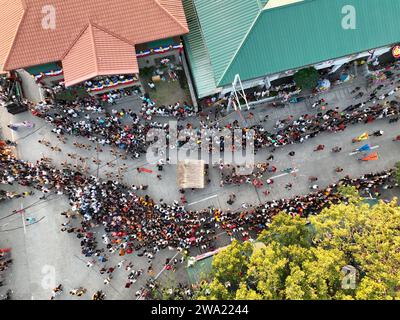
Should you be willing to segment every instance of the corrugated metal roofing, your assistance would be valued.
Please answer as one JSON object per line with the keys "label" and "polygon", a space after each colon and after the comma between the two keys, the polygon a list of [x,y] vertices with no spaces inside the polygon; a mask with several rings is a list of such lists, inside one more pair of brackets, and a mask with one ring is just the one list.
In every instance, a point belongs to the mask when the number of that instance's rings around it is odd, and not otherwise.
{"label": "corrugated metal roofing", "polygon": [[186,52],[188,53],[190,66],[192,72],[197,93],[199,98],[214,94],[216,89],[216,83],[214,79],[214,75],[209,56],[209,54],[205,45],[197,15],[194,5],[193,0],[183,0],[184,8],[190,32],[188,35],[184,36]]}
{"label": "corrugated metal roofing", "polygon": [[303,0],[270,0],[268,1],[268,0],[263,2],[265,2],[264,10],[266,9],[270,9],[274,8],[291,4],[298,2],[305,1]]}
{"label": "corrugated metal roofing", "polygon": [[351,5],[355,7],[356,17],[356,29],[342,29],[342,8],[350,3],[346,0],[312,0],[295,4],[263,11],[218,85],[224,85],[229,83],[234,75],[239,73],[242,79],[250,79],[323,61],[391,44],[400,41],[400,30],[398,20],[400,13],[400,1],[386,0],[352,0]]}
{"label": "corrugated metal roofing", "polygon": [[[203,0],[194,0],[195,5],[202,32],[210,57],[216,83],[220,82],[220,79],[251,27],[262,6],[258,0],[221,0],[217,1]],[[230,81],[232,83],[233,77]]]}
{"label": "corrugated metal roofing", "polygon": [[[212,68],[208,73],[214,72],[216,87],[228,86],[236,74],[240,74],[242,81],[258,78],[266,75],[284,71],[392,44],[400,41],[400,31],[398,20],[400,13],[400,1],[392,0],[354,0],[350,3],[346,0],[307,0],[263,10],[270,0],[225,0],[219,1],[193,0],[200,24],[198,28],[203,34],[196,37],[203,40],[202,46],[208,49]],[[342,28],[342,8],[350,4],[356,8],[356,30]],[[197,72],[193,72],[196,86],[202,86],[205,80]],[[192,42],[190,50],[194,53],[197,49],[197,42]],[[190,59],[191,66],[195,65],[198,58],[192,55]],[[190,32],[187,38],[191,37]]]}

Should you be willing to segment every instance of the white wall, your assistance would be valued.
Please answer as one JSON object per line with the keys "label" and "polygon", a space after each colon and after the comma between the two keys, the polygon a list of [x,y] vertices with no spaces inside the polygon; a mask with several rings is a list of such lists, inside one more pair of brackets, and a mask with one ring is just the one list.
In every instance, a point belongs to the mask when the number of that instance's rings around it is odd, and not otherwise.
{"label": "white wall", "polygon": [[29,100],[33,102],[38,102],[42,101],[43,96],[41,90],[42,90],[38,85],[32,75],[30,74],[26,71],[22,69],[18,69],[17,72],[22,81],[22,86],[24,97]]}

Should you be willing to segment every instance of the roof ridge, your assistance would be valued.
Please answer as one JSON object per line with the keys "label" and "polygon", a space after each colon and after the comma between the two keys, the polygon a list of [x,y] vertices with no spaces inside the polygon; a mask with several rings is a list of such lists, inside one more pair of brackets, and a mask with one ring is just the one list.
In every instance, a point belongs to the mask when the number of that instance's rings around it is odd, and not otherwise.
{"label": "roof ridge", "polygon": [[173,19],[179,26],[185,30],[185,32],[189,32],[189,29],[183,25],[178,20],[175,16],[162,5],[159,2],[159,0],[153,0],[154,2],[155,3]]}
{"label": "roof ridge", "polygon": [[89,27],[91,25],[90,21],[86,24],[85,24],[81,31],[80,31],[75,39],[71,42],[70,46],[66,49],[65,53],[61,56],[60,60],[64,60],[67,55],[68,55],[71,50],[75,45],[80,38],[81,38],[84,33]]}
{"label": "roof ridge", "polygon": [[219,79],[217,81],[217,86],[219,86],[222,80],[232,64],[238,54],[243,46],[252,30],[253,30],[254,26],[258,20],[264,10],[260,9],[249,28],[242,40],[240,44],[234,54],[231,58],[224,71],[221,75]]}
{"label": "roof ridge", "polygon": [[116,33],[94,22],[91,22],[91,25],[100,30],[116,38],[117,38],[122,41],[125,42],[130,45],[135,46],[136,44],[137,43],[133,43],[127,39]]}
{"label": "roof ridge", "polygon": [[90,20],[89,21],[88,29],[89,28],[91,42],[94,55],[95,59],[94,58],[95,65],[94,70],[95,68],[95,73],[97,73],[99,72],[98,63],[98,58],[97,53],[96,46],[93,29],[93,26]]}
{"label": "roof ridge", "polygon": [[[71,43],[71,44],[62,56],[60,60],[62,60],[67,56],[70,51],[75,45],[77,41],[81,38],[84,33],[89,27],[92,28],[96,28],[124,42],[125,42],[130,45],[134,46],[135,44],[130,42],[129,40],[103,27],[96,23],[89,20],[88,22],[82,29],[79,33],[77,37]],[[94,37],[92,33],[92,38],[94,43]]]}

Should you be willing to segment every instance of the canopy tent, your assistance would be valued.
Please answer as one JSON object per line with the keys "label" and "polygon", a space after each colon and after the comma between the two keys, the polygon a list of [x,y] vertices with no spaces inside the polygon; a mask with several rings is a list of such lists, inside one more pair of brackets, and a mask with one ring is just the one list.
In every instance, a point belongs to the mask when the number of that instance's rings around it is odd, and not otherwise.
{"label": "canopy tent", "polygon": [[318,82],[318,87],[316,88],[320,91],[324,91],[328,90],[331,86],[331,84],[329,80],[327,79],[323,79]]}
{"label": "canopy tent", "polygon": [[204,188],[205,182],[205,164],[204,160],[199,160],[187,159],[182,161],[178,161],[177,175],[178,183],[179,188],[195,188],[200,189]]}
{"label": "canopy tent", "polygon": [[349,74],[345,73],[343,74],[341,74],[340,77],[340,81],[345,82],[349,81],[351,78]]}

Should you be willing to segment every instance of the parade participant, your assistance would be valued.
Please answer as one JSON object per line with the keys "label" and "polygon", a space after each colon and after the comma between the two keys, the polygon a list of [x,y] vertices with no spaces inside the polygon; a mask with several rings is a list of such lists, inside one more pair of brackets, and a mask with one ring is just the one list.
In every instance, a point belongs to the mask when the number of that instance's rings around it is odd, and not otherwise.
{"label": "parade participant", "polygon": [[314,153],[316,151],[320,151],[324,150],[325,146],[326,145],[321,144],[317,146],[314,150]]}
{"label": "parade participant", "polygon": [[56,296],[60,295],[63,291],[62,283],[61,285],[60,283],[57,287],[52,290],[52,295],[50,299],[53,300],[54,300]]}
{"label": "parade participant", "polygon": [[384,132],[385,131],[379,130],[372,133],[374,134],[372,135],[377,136],[382,136]]}

